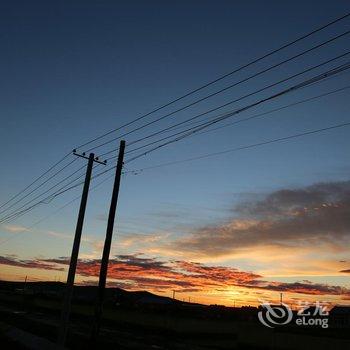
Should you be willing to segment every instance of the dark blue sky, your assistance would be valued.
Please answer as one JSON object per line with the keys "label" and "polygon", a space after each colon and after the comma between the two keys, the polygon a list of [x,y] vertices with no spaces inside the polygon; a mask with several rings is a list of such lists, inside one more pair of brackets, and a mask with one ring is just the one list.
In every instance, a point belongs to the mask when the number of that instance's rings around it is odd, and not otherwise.
{"label": "dark blue sky", "polygon": [[[344,14],[349,6],[345,1],[57,1],[2,1],[0,7],[0,100],[0,143],[2,151],[0,197],[1,203],[76,145],[132,119],[257,57]],[[119,209],[120,221],[125,233],[141,230],[145,232],[168,230],[176,225],[175,234],[181,234],[181,225],[195,225],[225,217],[237,193],[258,193],[284,186],[306,185],[318,181],[346,179],[348,169],[349,129],[341,129],[324,134],[221,157],[150,171],[138,176],[124,177]],[[195,137],[155,153],[130,165],[132,169],[222,150],[347,121],[349,92],[345,91],[312,103],[286,110],[278,115]],[[277,70],[174,116],[159,126],[165,126],[212,107],[344,52],[349,46],[349,37],[345,38]],[[201,96],[320,42],[349,28],[349,21],[345,21],[249,69],[225,80],[196,96]],[[106,213],[111,183],[109,182],[94,196],[89,207],[86,229],[91,235],[102,236],[105,223],[97,218]],[[346,74],[315,86],[255,110],[259,112],[345,86],[350,77]],[[76,210],[70,209],[46,223],[42,229],[73,232]],[[20,220],[19,224],[27,225],[53,210],[53,206],[44,206]],[[66,255],[70,248],[69,242],[58,243],[47,253]],[[22,248],[30,246],[30,253],[36,252],[36,240],[22,243]],[[57,201],[58,205],[79,194],[78,190]],[[169,223],[169,212],[182,217],[178,222]],[[8,253],[19,248],[14,241],[5,248]],[[153,126],[136,136],[158,129]]]}

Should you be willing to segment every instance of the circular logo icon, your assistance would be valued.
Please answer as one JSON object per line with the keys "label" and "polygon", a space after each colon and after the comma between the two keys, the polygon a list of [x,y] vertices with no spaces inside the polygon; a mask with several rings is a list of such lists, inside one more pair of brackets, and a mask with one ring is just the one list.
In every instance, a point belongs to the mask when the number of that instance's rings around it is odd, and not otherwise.
{"label": "circular logo icon", "polygon": [[259,321],[264,325],[270,328],[273,328],[277,326],[284,325],[288,324],[292,319],[293,315],[292,311],[289,306],[283,303],[279,305],[272,305],[267,302],[261,304],[262,309],[258,314]]}

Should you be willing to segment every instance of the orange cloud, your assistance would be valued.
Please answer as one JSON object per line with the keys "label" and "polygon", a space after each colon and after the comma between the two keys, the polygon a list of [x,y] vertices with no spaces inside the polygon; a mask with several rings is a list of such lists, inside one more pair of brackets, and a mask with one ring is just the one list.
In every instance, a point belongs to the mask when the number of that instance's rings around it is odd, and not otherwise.
{"label": "orange cloud", "polygon": [[[338,286],[311,282],[306,280],[289,283],[283,282],[272,282],[264,281],[260,275],[254,273],[223,266],[210,266],[199,263],[183,261],[176,261],[164,262],[156,259],[133,255],[120,255],[110,260],[108,274],[110,284],[129,289],[145,289],[157,291],[174,290],[181,292],[216,291],[220,293],[236,287],[251,290],[258,290],[286,292],[309,295],[327,295],[340,296],[345,299],[350,296],[350,289]],[[21,267],[61,271],[69,264],[69,260],[65,258],[34,260],[20,260],[13,257],[0,257],[0,264]],[[95,278],[99,276],[100,260],[92,259],[88,260],[80,260],[77,269],[77,274],[86,278]]]}

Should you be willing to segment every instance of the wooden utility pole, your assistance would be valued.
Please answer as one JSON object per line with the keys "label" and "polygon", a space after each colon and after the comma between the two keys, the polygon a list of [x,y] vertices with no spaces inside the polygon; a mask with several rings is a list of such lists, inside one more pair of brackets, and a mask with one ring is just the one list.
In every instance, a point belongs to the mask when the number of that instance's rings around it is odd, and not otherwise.
{"label": "wooden utility pole", "polygon": [[105,240],[102,258],[101,263],[99,279],[98,292],[95,309],[95,321],[91,336],[91,340],[95,342],[97,341],[101,325],[101,321],[103,310],[104,295],[106,283],[108,269],[108,265],[110,252],[113,233],[115,217],[118,199],[121,177],[123,165],[124,154],[125,148],[125,141],[121,139],[120,143],[118,159],[117,163],[114,183],[110,206]]}
{"label": "wooden utility pole", "polygon": [[27,274],[25,277],[23,290],[25,291],[27,286]]}
{"label": "wooden utility pole", "polygon": [[75,233],[68,274],[67,278],[66,289],[63,304],[61,318],[61,322],[57,342],[59,345],[64,346],[66,339],[69,326],[69,320],[71,308],[71,303],[73,292],[74,282],[77,264],[80,245],[81,237],[83,226],[87,202],[92,171],[94,161],[95,162],[106,165],[106,161],[102,162],[97,159],[93,153],[90,153],[89,157],[85,157],[85,153],[81,154],[77,154],[75,149],[72,154],[89,160],[87,165],[84,185],[81,200],[77,223]]}

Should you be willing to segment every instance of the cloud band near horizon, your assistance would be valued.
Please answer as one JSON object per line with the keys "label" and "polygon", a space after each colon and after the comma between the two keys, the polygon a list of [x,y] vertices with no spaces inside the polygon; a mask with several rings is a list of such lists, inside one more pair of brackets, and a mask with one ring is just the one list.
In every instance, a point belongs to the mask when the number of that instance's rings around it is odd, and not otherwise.
{"label": "cloud band near horizon", "polygon": [[[153,258],[147,258],[134,255],[121,255],[110,259],[108,277],[111,285],[131,290],[138,290],[142,289],[158,291],[175,290],[179,292],[218,291],[226,288],[239,287],[270,291],[286,292],[309,295],[327,295],[340,296],[345,300],[350,297],[350,289],[344,287],[312,282],[304,280],[291,283],[264,281],[260,275],[250,272],[222,266],[210,266],[199,263],[182,261],[174,261],[166,262]],[[12,257],[1,256],[0,264],[18,267],[62,271],[66,270],[70,259],[65,258],[22,260]],[[96,259],[80,260],[77,269],[77,275],[87,278],[95,278],[99,276],[100,260]]]}

